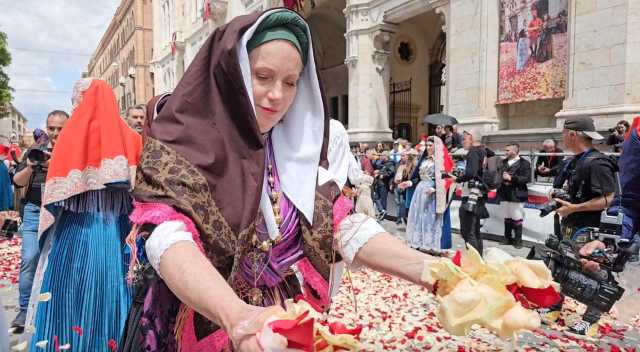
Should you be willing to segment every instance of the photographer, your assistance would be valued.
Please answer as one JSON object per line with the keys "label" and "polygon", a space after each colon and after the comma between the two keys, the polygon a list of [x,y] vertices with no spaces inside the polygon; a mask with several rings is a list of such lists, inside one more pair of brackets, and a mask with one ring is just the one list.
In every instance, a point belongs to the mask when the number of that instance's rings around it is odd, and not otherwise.
{"label": "photographer", "polygon": [[[567,178],[568,188],[567,196],[569,200],[555,199],[559,207],[556,211],[562,219],[561,224],[561,239],[570,239],[581,229],[587,227],[600,227],[601,212],[612,204],[616,181],[615,176],[616,166],[613,160],[597,150],[593,146],[593,140],[600,140],[604,138],[596,130],[592,119],[588,117],[567,118],[564,125],[563,136],[564,146],[576,154],[574,158],[566,163],[563,171]],[[582,320],[570,327],[570,332],[581,335],[591,335],[597,331],[597,324],[602,312],[593,307],[588,306]],[[580,250],[580,255],[588,255],[601,245],[595,241],[584,244]],[[595,275],[605,274],[592,262],[584,261],[583,270],[590,271]],[[543,318],[548,321],[553,321],[558,318],[559,307],[543,312]]]}
{"label": "photographer", "polygon": [[12,326],[14,333],[21,333],[24,329],[25,320],[33,281],[39,258],[38,229],[41,201],[42,188],[46,179],[49,154],[56,142],[58,136],[69,116],[65,111],[55,110],[47,116],[47,134],[42,133],[36,137],[34,130],[34,137],[36,144],[25,153],[22,161],[17,167],[12,181],[16,187],[27,187],[26,193],[22,203],[22,223],[20,232],[22,236],[21,258],[19,282],[19,301],[20,311],[13,321]]}
{"label": "photographer", "polygon": [[613,152],[620,153],[621,145],[624,140],[625,133],[629,130],[629,123],[625,120],[620,120],[616,125],[616,127],[609,129],[610,134],[607,140],[606,144],[613,147]]}
{"label": "photographer", "polygon": [[463,147],[467,152],[465,158],[466,164],[464,172],[456,178],[456,183],[463,183],[462,194],[462,203],[459,210],[460,226],[460,231],[465,242],[471,245],[482,255],[483,251],[483,241],[480,230],[480,220],[490,216],[485,206],[487,191],[482,181],[483,167],[487,154],[487,149],[480,143],[481,135],[475,131],[464,131],[463,142]]}
{"label": "photographer", "polygon": [[519,156],[519,145],[516,143],[511,143],[505,147],[506,158],[502,162],[502,182],[497,192],[505,214],[504,225],[505,240],[506,244],[512,245],[516,248],[522,248],[522,239],[524,208],[524,203],[528,198],[528,192],[527,185],[531,180],[531,164],[528,160],[524,159]]}

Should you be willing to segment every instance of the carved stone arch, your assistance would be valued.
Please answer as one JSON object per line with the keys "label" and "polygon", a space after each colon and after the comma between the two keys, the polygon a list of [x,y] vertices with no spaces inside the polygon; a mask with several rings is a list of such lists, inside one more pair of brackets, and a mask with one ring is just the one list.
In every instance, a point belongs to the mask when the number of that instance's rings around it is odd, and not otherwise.
{"label": "carved stone arch", "polygon": [[431,50],[430,49],[431,55],[431,63],[437,63],[446,64],[447,51],[446,48],[446,32],[441,32],[435,42]]}

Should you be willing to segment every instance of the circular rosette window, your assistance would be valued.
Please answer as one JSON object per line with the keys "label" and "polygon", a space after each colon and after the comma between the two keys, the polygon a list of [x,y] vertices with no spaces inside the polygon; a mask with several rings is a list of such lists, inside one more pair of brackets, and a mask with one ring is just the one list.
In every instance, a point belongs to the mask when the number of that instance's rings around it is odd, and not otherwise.
{"label": "circular rosette window", "polygon": [[408,65],[412,64],[415,60],[417,55],[417,48],[414,39],[406,35],[402,34],[397,36],[394,46],[393,55],[396,61],[402,64]]}

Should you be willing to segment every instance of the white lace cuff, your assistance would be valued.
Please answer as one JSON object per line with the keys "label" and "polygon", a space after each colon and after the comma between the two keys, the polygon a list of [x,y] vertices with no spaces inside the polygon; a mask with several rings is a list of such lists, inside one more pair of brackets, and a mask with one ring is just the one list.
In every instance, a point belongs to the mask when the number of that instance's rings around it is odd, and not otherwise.
{"label": "white lace cuff", "polygon": [[386,231],[376,220],[364,214],[358,213],[349,216],[342,220],[338,227],[338,233],[336,234],[338,250],[345,261],[348,265],[350,270],[357,271],[363,266],[354,259],[360,249],[373,237]]}
{"label": "white lace cuff", "polygon": [[145,244],[146,255],[151,265],[161,277],[160,268],[160,260],[165,251],[177,242],[187,241],[195,243],[190,232],[188,232],[184,223],[180,221],[166,221],[157,226],[150,235]]}

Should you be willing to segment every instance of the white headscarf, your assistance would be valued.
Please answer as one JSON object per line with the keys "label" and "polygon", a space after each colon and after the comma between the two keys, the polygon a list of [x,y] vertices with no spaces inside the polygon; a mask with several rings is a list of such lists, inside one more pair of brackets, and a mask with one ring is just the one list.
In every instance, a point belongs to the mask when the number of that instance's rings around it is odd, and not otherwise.
{"label": "white headscarf", "polygon": [[[309,48],[308,61],[298,81],[297,95],[283,119],[273,129],[271,133],[275,161],[277,166],[282,191],[311,224],[313,220],[317,173],[323,139],[324,127],[324,108],[315,63],[310,30],[307,25],[307,32],[309,40]],[[269,15],[283,9],[276,9],[264,13],[245,33],[236,48],[245,86],[253,107],[252,81],[249,58],[246,45],[253,35],[258,25]],[[273,211],[266,190],[266,178],[260,207],[271,235],[274,229]]]}

